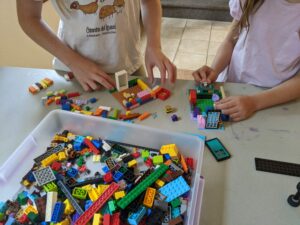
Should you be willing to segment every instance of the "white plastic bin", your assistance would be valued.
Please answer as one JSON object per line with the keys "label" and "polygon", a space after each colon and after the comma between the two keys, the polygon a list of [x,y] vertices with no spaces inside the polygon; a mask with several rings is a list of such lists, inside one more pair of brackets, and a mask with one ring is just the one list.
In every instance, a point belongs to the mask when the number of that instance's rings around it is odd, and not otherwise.
{"label": "white plastic bin", "polygon": [[194,165],[195,169],[192,176],[191,194],[190,192],[191,200],[189,201],[187,214],[184,225],[198,225],[199,223],[204,181],[200,177],[204,145],[203,140],[190,135],[162,130],[134,124],[78,114],[60,110],[54,110],[48,114],[20,145],[3,165],[0,169],[0,201],[5,201],[14,197],[21,187],[20,182],[22,178],[32,167],[34,158],[44,153],[52,138],[55,134],[64,130],[69,130],[75,134],[88,135],[105,139],[142,146],[159,149],[163,144],[175,143],[178,147],[181,153],[186,157],[192,157],[194,160]]}

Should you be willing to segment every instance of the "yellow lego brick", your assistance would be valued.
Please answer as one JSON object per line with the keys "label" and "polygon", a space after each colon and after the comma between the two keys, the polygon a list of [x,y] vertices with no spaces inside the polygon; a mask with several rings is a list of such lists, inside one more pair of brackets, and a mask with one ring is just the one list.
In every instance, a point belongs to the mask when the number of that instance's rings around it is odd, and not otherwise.
{"label": "yellow lego brick", "polygon": [[110,186],[108,185],[98,185],[97,190],[98,188],[98,192],[101,196],[105,190]]}
{"label": "yellow lego brick", "polygon": [[87,191],[89,191],[94,187],[90,184],[86,185],[81,187],[81,188]]}
{"label": "yellow lego brick", "polygon": [[57,225],[70,225],[71,224],[69,218],[67,218],[62,221],[58,223],[55,224]]}
{"label": "yellow lego brick", "polygon": [[39,82],[42,86],[45,90],[48,86],[43,80]]}
{"label": "yellow lego brick", "polygon": [[123,191],[118,191],[114,193],[114,198],[117,200],[124,197],[125,196],[125,192]]}
{"label": "yellow lego brick", "polygon": [[27,180],[26,179],[22,181],[21,184],[26,187],[28,187],[32,184]]}
{"label": "yellow lego brick", "polygon": [[67,159],[66,154],[63,150],[62,152],[59,152],[58,155],[58,160],[61,161],[65,161]]}
{"label": "yellow lego brick", "polygon": [[53,139],[55,141],[59,141],[68,142],[69,141],[68,138],[58,135],[55,135]]}
{"label": "yellow lego brick", "polygon": [[22,217],[24,213],[24,209],[20,208],[20,210],[16,213],[15,218],[18,219]]}
{"label": "yellow lego brick", "polygon": [[83,110],[81,110],[80,113],[83,114],[88,115],[92,115],[93,113],[94,112]]}
{"label": "yellow lego brick", "polygon": [[158,188],[162,188],[160,187],[164,186],[165,182],[159,179],[158,180],[157,179],[155,183]]}
{"label": "yellow lego brick", "polygon": [[91,225],[100,225],[101,215],[97,213],[95,215],[94,213],[93,220],[93,224]]}
{"label": "yellow lego brick", "polygon": [[145,82],[144,82],[140,79],[138,79],[137,82],[138,86],[143,90],[150,90],[150,89]]}
{"label": "yellow lego brick", "polygon": [[31,205],[29,205],[24,211],[24,213],[27,215],[31,212],[35,213],[33,214],[38,214],[38,212],[36,208]]}
{"label": "yellow lego brick", "polygon": [[53,154],[51,155],[45,159],[41,161],[42,166],[46,167],[53,163],[53,162],[58,160],[58,156],[55,154]]}
{"label": "yellow lego brick", "polygon": [[93,155],[92,161],[95,162],[100,162],[101,158],[101,155]]}
{"label": "yellow lego brick", "polygon": [[91,141],[93,140],[93,137],[91,136],[86,136],[87,139]]}
{"label": "yellow lego brick", "polygon": [[151,208],[153,204],[155,197],[156,193],[156,189],[149,187],[148,187],[146,191],[146,192],[143,203],[146,207]]}
{"label": "yellow lego brick", "polygon": [[132,160],[128,162],[128,166],[129,168],[133,167],[137,165],[137,161],[135,160],[136,159]]}
{"label": "yellow lego brick", "polygon": [[64,213],[65,215],[69,215],[73,213],[75,211],[74,208],[68,199],[67,198],[64,202],[65,206]]}
{"label": "yellow lego brick", "polygon": [[97,188],[93,188],[89,190],[88,193],[90,200],[94,202],[98,199],[100,195],[98,189]]}
{"label": "yellow lego brick", "polygon": [[178,150],[176,145],[174,144],[170,144],[168,145],[163,145],[160,150],[160,153],[163,154],[169,154],[172,159],[178,158]]}

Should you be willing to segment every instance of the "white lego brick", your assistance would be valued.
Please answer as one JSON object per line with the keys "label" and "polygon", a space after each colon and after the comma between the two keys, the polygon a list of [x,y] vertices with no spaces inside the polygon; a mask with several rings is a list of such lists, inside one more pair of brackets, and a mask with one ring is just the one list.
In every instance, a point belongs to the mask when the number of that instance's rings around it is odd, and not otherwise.
{"label": "white lego brick", "polygon": [[128,89],[129,85],[128,87],[128,75],[127,71],[123,70],[115,73],[116,87],[118,91],[122,91],[126,89]]}
{"label": "white lego brick", "polygon": [[57,192],[48,192],[47,195],[46,212],[45,216],[45,220],[46,222],[50,222],[51,220],[52,215],[54,207],[57,201]]}

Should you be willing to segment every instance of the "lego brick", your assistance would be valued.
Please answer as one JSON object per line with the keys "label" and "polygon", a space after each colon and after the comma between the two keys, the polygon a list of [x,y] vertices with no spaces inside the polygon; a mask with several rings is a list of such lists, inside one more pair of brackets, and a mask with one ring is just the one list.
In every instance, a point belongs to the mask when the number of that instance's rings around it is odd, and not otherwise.
{"label": "lego brick", "polygon": [[300,177],[300,164],[291,163],[279,161],[272,160],[259,158],[255,158],[255,162],[256,170],[261,171],[267,172],[280,174],[293,176]]}
{"label": "lego brick", "polygon": [[207,115],[205,127],[207,129],[218,129],[219,127],[220,118],[221,112],[220,110],[208,110],[207,113]]}
{"label": "lego brick", "polygon": [[121,70],[123,71],[116,72],[115,75],[116,87],[118,91],[122,91],[126,89],[128,89],[129,85],[128,84],[128,74],[126,70]]}
{"label": "lego brick", "polygon": [[64,150],[64,144],[61,144],[57,145],[57,146],[47,150],[45,153],[39,156],[34,159],[35,163],[39,164],[40,162],[50,156],[50,155],[58,153]]}
{"label": "lego brick", "polygon": [[51,220],[51,218],[55,204],[57,201],[57,192],[48,192],[47,194],[46,211],[45,216],[45,220],[46,222],[50,222]]}
{"label": "lego brick", "polygon": [[144,206],[140,206],[137,212],[132,213],[128,219],[128,223],[131,225],[138,225],[141,220],[146,213],[146,208]]}
{"label": "lego brick", "polygon": [[57,183],[57,184],[60,189],[64,194],[70,202],[75,209],[78,214],[81,215],[83,214],[83,210],[82,209],[79,205],[75,199],[69,191],[66,185],[60,180]]}
{"label": "lego brick", "polygon": [[123,198],[117,202],[117,205],[122,209],[124,209],[133,201],[143,192],[150,186],[162,175],[168,170],[168,166],[167,166],[163,164],[158,168],[140,183]]}
{"label": "lego brick", "polygon": [[97,213],[95,213],[93,217],[93,221],[92,225],[100,225],[101,214]]}
{"label": "lego brick", "polygon": [[93,204],[90,208],[81,215],[75,223],[75,225],[83,225],[87,224],[87,223],[100,208],[104,205],[119,187],[119,185],[115,183],[111,183],[109,187],[104,192]]}
{"label": "lego brick", "polygon": [[42,186],[55,180],[56,180],[56,178],[51,168],[49,166],[45,168],[43,168],[41,169],[33,172],[33,174],[39,186]]}
{"label": "lego brick", "polygon": [[100,153],[100,151],[95,147],[91,141],[86,138],[84,140],[84,144],[88,146],[91,151],[96,155],[99,155]]}
{"label": "lego brick", "polygon": [[146,207],[151,208],[153,204],[155,197],[156,193],[156,189],[149,187],[148,187],[146,191],[145,197],[143,203]]}
{"label": "lego brick", "polygon": [[159,190],[160,193],[167,197],[166,202],[170,202],[176,198],[179,197],[189,191],[190,189],[189,185],[186,182],[182,176],[180,176],[175,180],[165,185],[161,188]]}
{"label": "lego brick", "polygon": [[72,192],[72,196],[78,199],[85,200],[87,196],[87,191],[82,188],[81,188],[75,187],[77,188],[74,188]]}
{"label": "lego brick", "polygon": [[154,156],[152,160],[153,160],[153,164],[155,165],[159,165],[163,163],[164,162],[163,157],[162,155],[156,155],[158,156]]}
{"label": "lego brick", "polygon": [[61,221],[62,219],[62,218],[64,211],[65,206],[64,205],[62,202],[56,202],[56,203],[53,210],[51,220],[51,222],[53,222],[57,223]]}

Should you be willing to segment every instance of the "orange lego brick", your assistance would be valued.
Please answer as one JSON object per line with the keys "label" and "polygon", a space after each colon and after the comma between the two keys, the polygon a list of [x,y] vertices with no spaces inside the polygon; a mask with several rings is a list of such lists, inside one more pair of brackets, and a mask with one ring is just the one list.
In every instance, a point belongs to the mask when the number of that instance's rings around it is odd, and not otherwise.
{"label": "orange lego brick", "polygon": [[155,197],[156,193],[156,189],[149,187],[148,187],[146,191],[146,192],[143,203],[146,207],[151,208],[153,204]]}
{"label": "orange lego brick", "polygon": [[54,98],[49,98],[46,102],[46,106],[48,106],[50,105],[54,102]]}
{"label": "orange lego brick", "polygon": [[140,121],[144,120],[150,116],[152,114],[148,112],[146,112],[144,113],[138,117],[139,122]]}
{"label": "orange lego brick", "polygon": [[188,168],[184,157],[182,154],[180,158],[181,158],[181,161],[180,162],[185,173],[189,172],[188,171]]}
{"label": "orange lego brick", "polygon": [[103,109],[98,109],[100,108],[96,109],[96,111],[92,114],[95,116],[101,116],[101,115],[103,111]]}
{"label": "orange lego brick", "polygon": [[29,93],[30,91],[33,95],[34,94],[38,93],[38,90],[32,86],[29,87]]}

